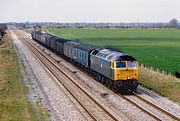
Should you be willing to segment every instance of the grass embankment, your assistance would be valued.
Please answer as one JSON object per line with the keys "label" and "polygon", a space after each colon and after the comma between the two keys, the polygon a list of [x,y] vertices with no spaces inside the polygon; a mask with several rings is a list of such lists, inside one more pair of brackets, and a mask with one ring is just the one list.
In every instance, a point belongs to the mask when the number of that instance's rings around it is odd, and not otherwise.
{"label": "grass embankment", "polygon": [[18,61],[16,53],[14,48],[11,43],[10,39],[8,35],[5,35],[1,41],[0,39],[0,121],[35,121],[40,120],[38,121],[46,120],[47,118],[47,114],[46,114],[44,109],[37,106],[36,105],[36,109],[32,107],[35,107],[31,103],[27,101],[27,93],[28,91],[24,83],[23,79],[21,75],[20,69],[18,65]]}
{"label": "grass embankment", "polygon": [[167,97],[172,100],[178,102],[180,105],[180,79],[177,78],[170,75],[164,75],[164,74],[153,71],[152,70],[140,67],[139,72],[139,83],[144,86],[155,91],[161,95]]}
{"label": "grass embankment", "polygon": [[[102,47],[109,45],[116,48],[124,51],[124,53],[130,54],[134,56],[137,60],[146,65],[148,65],[170,72],[174,73],[176,71],[180,71],[180,34],[180,29],[100,29],[102,28],[96,29],[87,29],[65,28],[59,29],[53,28],[44,29],[45,30],[60,37],[65,38],[78,40],[84,43],[88,43],[94,45]],[[180,80],[174,77],[161,74],[144,68],[140,68],[140,74],[139,82],[144,86],[148,88],[152,89],[161,94],[171,99],[180,103]]]}

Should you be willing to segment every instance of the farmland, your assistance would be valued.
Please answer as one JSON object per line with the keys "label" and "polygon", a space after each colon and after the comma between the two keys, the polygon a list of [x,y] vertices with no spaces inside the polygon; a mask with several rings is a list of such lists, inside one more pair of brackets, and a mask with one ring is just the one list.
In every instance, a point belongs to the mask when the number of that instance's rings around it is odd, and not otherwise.
{"label": "farmland", "polygon": [[116,49],[123,51],[124,53],[133,55],[140,62],[146,65],[150,66],[164,70],[168,72],[175,73],[175,71],[180,71],[180,33],[180,29],[109,29],[105,28],[105,29],[101,28],[97,29],[87,29],[67,28],[46,28],[45,30],[60,37],[70,39],[81,41],[81,42],[98,46],[99,47],[103,47],[110,46]]}

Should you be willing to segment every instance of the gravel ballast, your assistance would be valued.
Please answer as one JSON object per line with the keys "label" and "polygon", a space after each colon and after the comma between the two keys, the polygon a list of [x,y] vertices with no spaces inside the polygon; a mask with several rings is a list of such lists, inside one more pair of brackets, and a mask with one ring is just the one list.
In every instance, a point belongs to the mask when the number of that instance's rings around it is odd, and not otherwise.
{"label": "gravel ballast", "polygon": [[26,85],[31,87],[31,91],[30,89],[29,99],[34,101],[37,102],[42,102],[41,105],[42,103],[47,110],[48,110],[52,120],[87,120],[84,115],[86,114],[74,104],[78,102],[72,102],[72,97],[67,93],[63,86],[58,83],[57,85],[58,81],[54,78],[48,72],[42,65],[27,48],[17,37],[14,33],[14,32],[10,30],[11,35],[14,43],[20,56],[19,56],[23,64],[26,71],[28,77],[31,82],[31,84]]}

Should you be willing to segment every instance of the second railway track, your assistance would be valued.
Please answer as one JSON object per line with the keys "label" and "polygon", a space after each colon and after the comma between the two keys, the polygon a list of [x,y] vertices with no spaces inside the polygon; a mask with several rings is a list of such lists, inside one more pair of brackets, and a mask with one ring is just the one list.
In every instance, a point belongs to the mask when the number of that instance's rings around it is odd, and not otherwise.
{"label": "second railway track", "polygon": [[158,110],[169,117],[174,120],[180,121],[180,118],[179,118],[176,116],[172,114],[164,109],[160,107],[148,100],[142,97],[138,94],[136,92],[132,92],[133,95],[146,103],[151,106]]}

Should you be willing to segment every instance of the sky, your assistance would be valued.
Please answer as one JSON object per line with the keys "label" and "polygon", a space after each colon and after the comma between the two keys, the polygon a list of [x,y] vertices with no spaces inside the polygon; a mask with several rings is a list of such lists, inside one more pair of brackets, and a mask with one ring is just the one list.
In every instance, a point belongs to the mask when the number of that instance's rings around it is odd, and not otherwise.
{"label": "sky", "polygon": [[0,23],[5,22],[62,22],[116,22],[167,22],[174,18],[180,21],[180,0],[0,0]]}

